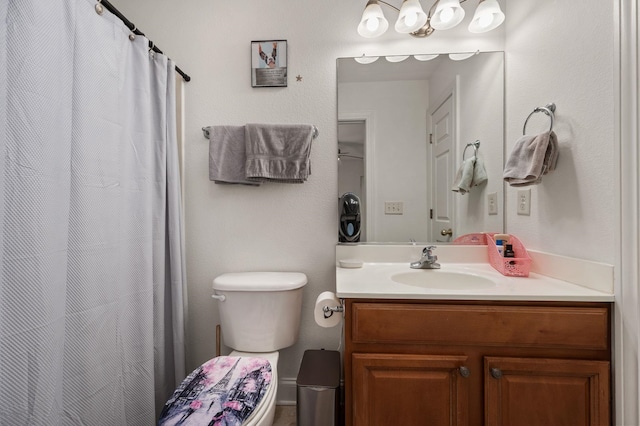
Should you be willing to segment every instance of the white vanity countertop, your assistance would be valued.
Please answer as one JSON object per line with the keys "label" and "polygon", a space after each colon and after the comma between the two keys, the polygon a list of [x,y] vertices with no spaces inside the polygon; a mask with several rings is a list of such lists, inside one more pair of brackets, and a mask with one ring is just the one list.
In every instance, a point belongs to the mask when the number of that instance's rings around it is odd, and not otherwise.
{"label": "white vanity countertop", "polygon": [[[528,277],[505,277],[487,263],[466,263],[442,264],[441,270],[413,270],[405,263],[364,262],[362,268],[346,268],[336,267],[336,295],[340,298],[412,299],[482,300],[545,301],[608,302],[614,301],[614,295],[536,273],[530,273]],[[413,273],[437,274],[441,271],[461,271],[494,281],[495,286],[472,289],[450,289],[443,285],[438,288],[427,286],[405,284],[393,281],[392,276],[399,273]]]}

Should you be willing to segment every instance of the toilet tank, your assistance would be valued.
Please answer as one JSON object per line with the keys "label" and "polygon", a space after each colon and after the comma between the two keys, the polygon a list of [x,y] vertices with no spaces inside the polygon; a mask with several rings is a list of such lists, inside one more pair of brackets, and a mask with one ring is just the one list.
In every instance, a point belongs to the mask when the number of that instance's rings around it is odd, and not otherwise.
{"label": "toilet tank", "polygon": [[299,330],[302,304],[302,290],[307,281],[306,274],[295,272],[244,272],[240,273],[229,273],[218,276],[212,281],[215,295],[224,297],[218,299],[218,303],[223,340],[226,345],[238,351],[255,352],[272,352],[292,345],[296,342]]}

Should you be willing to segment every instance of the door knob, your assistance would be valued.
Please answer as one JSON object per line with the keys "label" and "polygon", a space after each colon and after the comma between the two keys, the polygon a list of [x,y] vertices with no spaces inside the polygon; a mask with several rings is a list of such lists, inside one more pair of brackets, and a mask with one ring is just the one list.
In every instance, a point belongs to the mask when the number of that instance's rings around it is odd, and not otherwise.
{"label": "door knob", "polygon": [[452,236],[452,232],[453,233],[451,228],[447,229],[442,229],[440,233],[441,233],[442,236]]}

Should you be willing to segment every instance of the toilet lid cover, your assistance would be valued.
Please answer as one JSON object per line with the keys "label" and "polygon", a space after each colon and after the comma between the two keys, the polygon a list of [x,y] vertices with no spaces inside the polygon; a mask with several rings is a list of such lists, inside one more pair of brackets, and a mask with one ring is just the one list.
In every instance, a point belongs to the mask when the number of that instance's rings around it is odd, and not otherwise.
{"label": "toilet lid cover", "polygon": [[211,359],[204,363],[183,380],[165,405],[160,416],[159,425],[182,425],[239,426],[248,418],[261,401],[271,381],[272,371],[269,361],[262,358],[222,356]]}

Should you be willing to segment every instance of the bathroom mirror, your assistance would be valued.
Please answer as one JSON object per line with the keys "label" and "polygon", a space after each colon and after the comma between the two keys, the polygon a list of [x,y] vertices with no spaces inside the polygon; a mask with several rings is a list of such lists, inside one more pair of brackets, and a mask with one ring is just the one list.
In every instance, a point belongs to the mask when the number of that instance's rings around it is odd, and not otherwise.
{"label": "bathroom mirror", "polygon": [[[503,211],[504,93],[504,52],[476,52],[464,55],[458,54],[421,55],[381,57],[370,63],[373,58],[338,58],[337,63],[338,125],[338,198],[348,193],[355,194],[360,205],[359,224],[345,213],[341,202],[338,214],[345,229],[361,231],[358,239],[352,240],[339,235],[339,241],[384,243],[431,242],[440,244],[453,241],[457,236],[475,232],[502,232],[504,227]],[[463,161],[475,155],[483,163],[488,180],[465,193],[452,191],[457,172]],[[349,208],[353,214],[353,196]]]}

